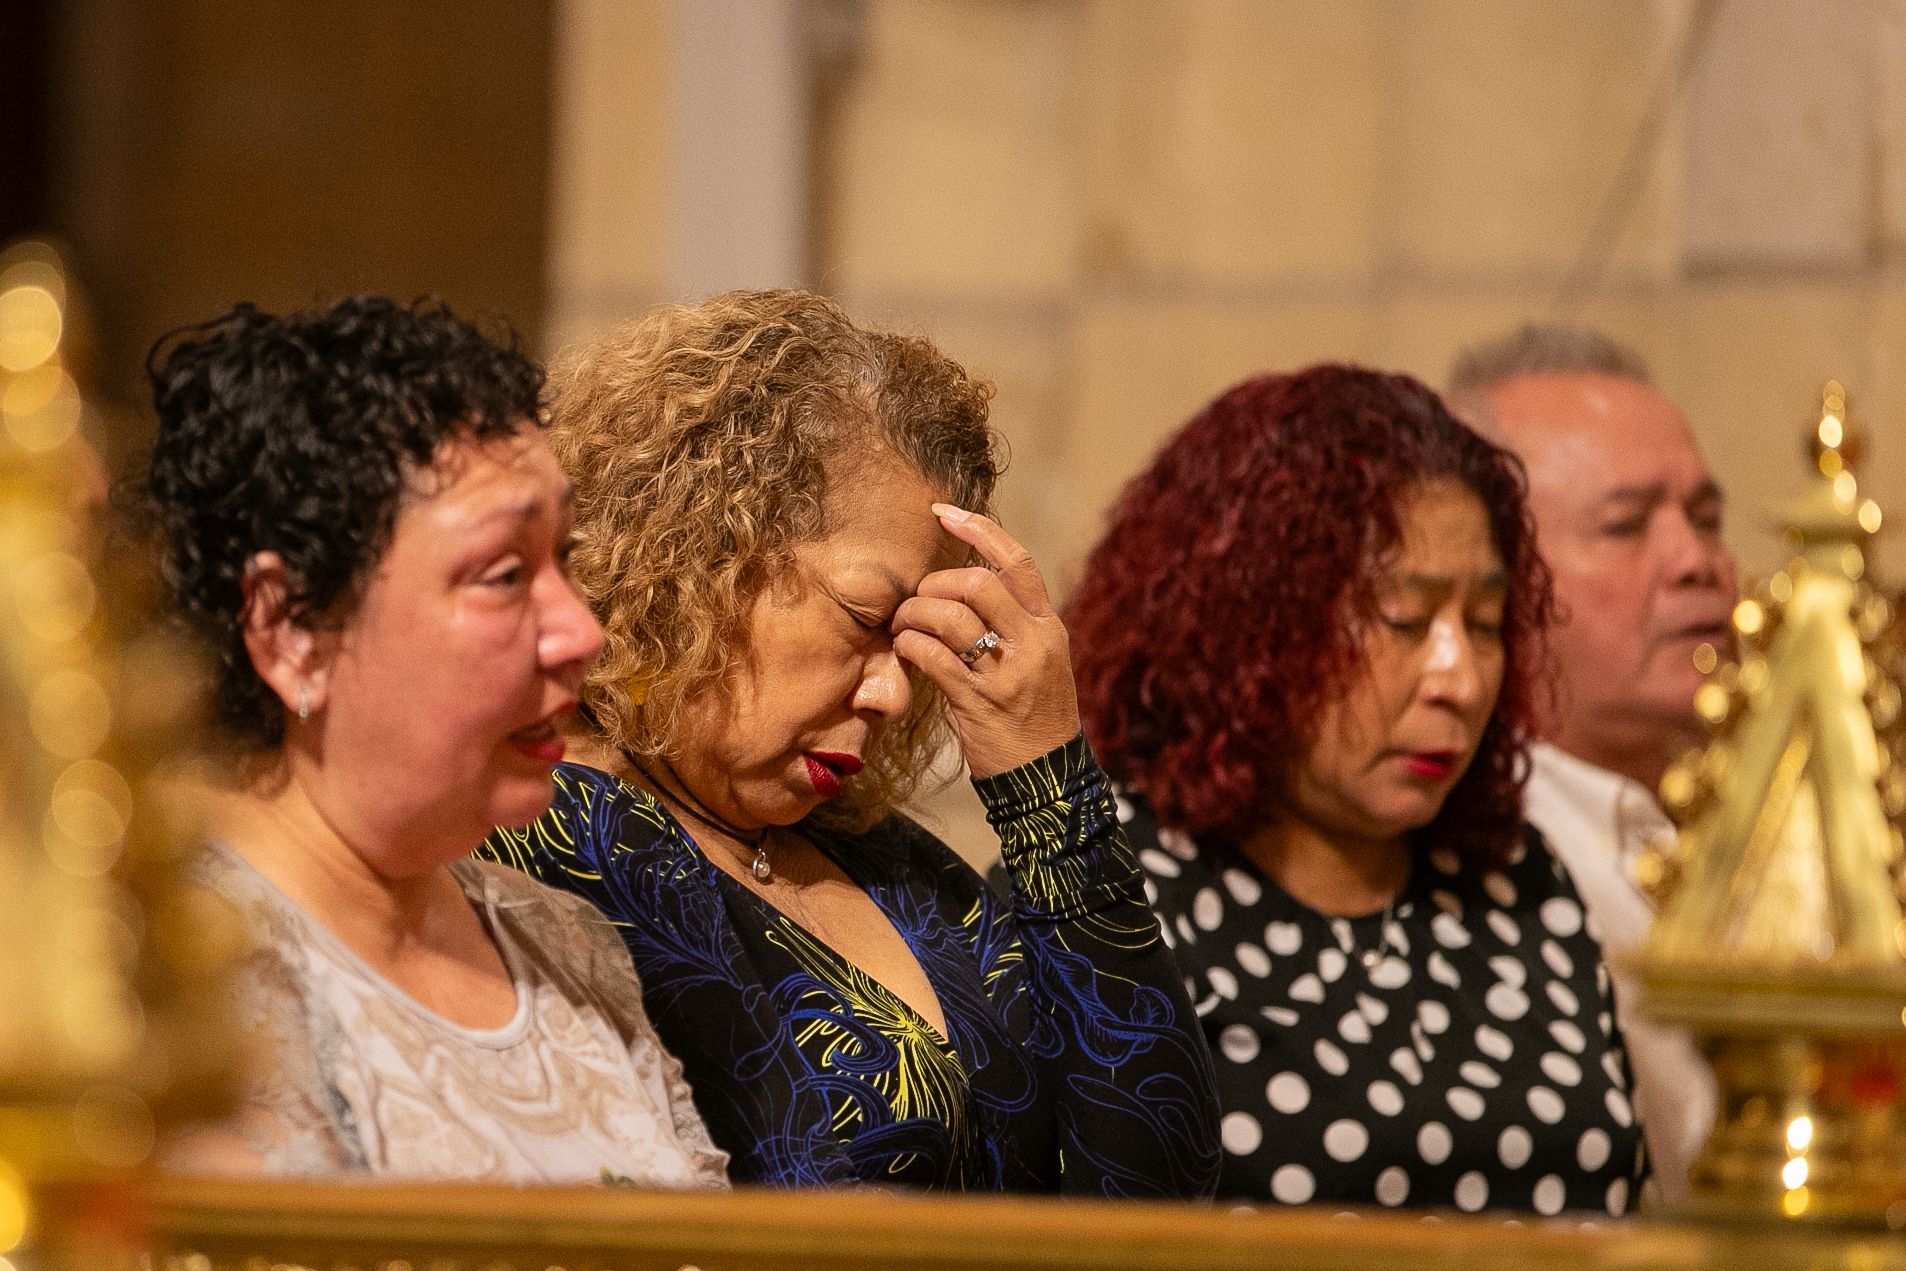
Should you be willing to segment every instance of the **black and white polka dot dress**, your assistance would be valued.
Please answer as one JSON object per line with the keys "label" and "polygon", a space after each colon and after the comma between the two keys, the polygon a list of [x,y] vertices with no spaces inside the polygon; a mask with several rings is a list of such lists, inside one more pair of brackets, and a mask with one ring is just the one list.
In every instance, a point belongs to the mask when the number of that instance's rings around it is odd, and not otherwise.
{"label": "black and white polka dot dress", "polygon": [[1572,883],[1534,830],[1504,870],[1480,870],[1445,850],[1419,851],[1410,884],[1389,913],[1351,919],[1326,917],[1298,903],[1236,852],[1202,850],[1185,835],[1158,829],[1144,805],[1127,797],[1120,809],[1212,1047],[1219,1077],[1224,1163],[1219,1196],[1238,1199],[1486,1210],[1626,1212],[1646,1172],[1641,1134],[1629,1101],[1630,1079],[1605,968]]}

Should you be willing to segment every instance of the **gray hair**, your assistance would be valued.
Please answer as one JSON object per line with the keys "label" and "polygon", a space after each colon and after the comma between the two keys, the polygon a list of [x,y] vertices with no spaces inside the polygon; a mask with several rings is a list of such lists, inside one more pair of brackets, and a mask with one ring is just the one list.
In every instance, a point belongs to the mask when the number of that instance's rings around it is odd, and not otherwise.
{"label": "gray hair", "polygon": [[1511,333],[1464,348],[1455,359],[1448,377],[1448,395],[1471,398],[1515,376],[1535,373],[1604,374],[1652,386],[1652,377],[1646,362],[1638,353],[1595,328],[1558,323],[1525,323]]}

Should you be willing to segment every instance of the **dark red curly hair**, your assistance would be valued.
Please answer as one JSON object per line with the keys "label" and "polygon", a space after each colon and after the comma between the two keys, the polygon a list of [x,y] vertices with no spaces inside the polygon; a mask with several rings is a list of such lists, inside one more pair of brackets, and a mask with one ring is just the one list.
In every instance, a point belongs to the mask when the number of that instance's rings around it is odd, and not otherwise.
{"label": "dark red curly hair", "polygon": [[1277,816],[1312,722],[1357,671],[1356,626],[1373,612],[1377,566],[1399,545],[1399,508],[1415,486],[1453,478],[1479,496],[1509,580],[1503,625],[1504,679],[1475,758],[1423,835],[1481,860],[1498,861],[1520,837],[1524,751],[1532,731],[1541,636],[1552,605],[1549,573],[1537,554],[1521,462],[1454,419],[1434,392],[1411,377],[1322,364],[1296,373],[1253,378],[1227,391],[1192,419],[1125,490],[1067,611],[1085,731],[1107,771],[1145,796],[1162,824],[1231,846]]}

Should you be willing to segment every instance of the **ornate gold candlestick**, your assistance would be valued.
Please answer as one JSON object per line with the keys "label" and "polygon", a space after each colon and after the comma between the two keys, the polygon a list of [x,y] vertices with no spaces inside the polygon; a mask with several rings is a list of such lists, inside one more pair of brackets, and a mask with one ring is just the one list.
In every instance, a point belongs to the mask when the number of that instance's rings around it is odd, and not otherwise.
{"label": "ornate gold candlestick", "polygon": [[1662,912],[1635,962],[1648,1009],[1701,1037],[1720,1081],[1721,1117],[1692,1178],[1698,1205],[1791,1218],[1868,1217],[1906,1225],[1906,919],[1901,895],[1901,837],[1894,824],[1906,810],[1906,769],[1902,769],[1901,630],[1889,603],[1866,579],[1866,545],[1882,519],[1847,465],[1846,397],[1837,383],[1828,385],[1814,437],[1815,469],[1807,490],[1782,516],[1794,558],[1734,611],[1741,660],[1715,668],[1696,701],[1714,731],[1707,747],[1674,766],[1661,783],[1664,800],[1682,827],[1677,854],[1656,866]]}

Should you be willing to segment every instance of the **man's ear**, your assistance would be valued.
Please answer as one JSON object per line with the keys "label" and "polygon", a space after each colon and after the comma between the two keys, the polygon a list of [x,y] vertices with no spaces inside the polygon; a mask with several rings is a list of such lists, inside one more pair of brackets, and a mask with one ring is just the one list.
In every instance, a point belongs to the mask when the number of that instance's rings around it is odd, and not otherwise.
{"label": "man's ear", "polygon": [[291,720],[303,719],[323,709],[328,685],[328,642],[293,616],[290,601],[293,577],[282,557],[277,552],[265,551],[254,554],[246,563],[241,581],[243,601],[240,620],[246,647],[256,674],[276,693]]}

